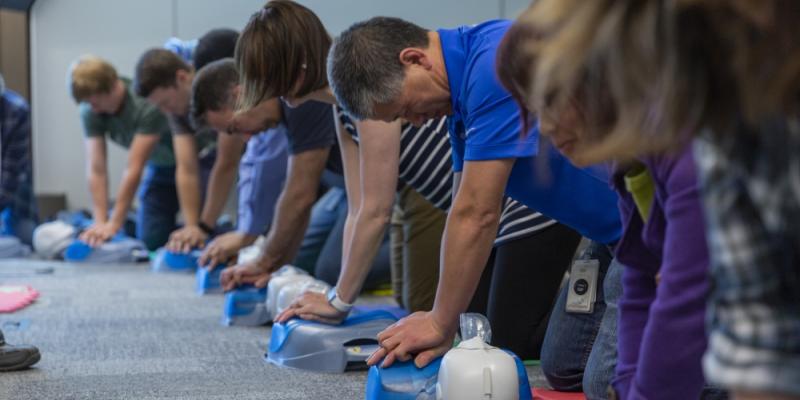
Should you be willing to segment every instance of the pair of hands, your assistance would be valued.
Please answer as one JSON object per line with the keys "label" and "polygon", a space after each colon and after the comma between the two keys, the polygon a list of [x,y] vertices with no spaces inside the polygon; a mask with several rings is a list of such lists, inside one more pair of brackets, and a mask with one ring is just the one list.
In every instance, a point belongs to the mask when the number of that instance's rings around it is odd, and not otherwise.
{"label": "pair of hands", "polygon": [[167,249],[174,252],[187,252],[194,248],[200,248],[204,249],[198,260],[198,264],[211,270],[235,257],[241,249],[247,245],[247,241],[246,234],[234,231],[223,234],[218,236],[207,245],[205,245],[208,235],[198,227],[188,226],[173,232],[167,245]]}
{"label": "pair of hands", "polygon": [[202,230],[198,225],[187,225],[172,232],[166,245],[167,250],[176,253],[187,253],[196,248],[204,248],[206,240],[208,239],[208,234]]}
{"label": "pair of hands", "polygon": [[[367,359],[367,364],[371,366],[377,364],[383,359],[382,367],[389,367],[396,361],[407,361],[413,358],[416,366],[422,368],[448,351],[452,346],[455,335],[455,329],[447,329],[435,319],[431,312],[416,312],[390,326],[378,335],[378,341],[381,347]],[[290,306],[275,318],[275,322],[282,323],[294,317],[330,324],[339,324],[348,315],[332,307],[323,293],[307,292],[294,301]]]}
{"label": "pair of hands", "polygon": [[347,317],[348,313],[339,311],[332,306],[328,300],[326,294],[315,292],[306,292],[293,301],[284,311],[274,318],[274,322],[279,323],[283,323],[294,317],[298,317],[302,319],[320,322],[333,325],[338,325]]}
{"label": "pair of hands", "polygon": [[94,223],[80,234],[79,239],[92,247],[98,247],[110,239],[120,230],[121,226],[118,224],[111,221],[105,221],[107,222]]}
{"label": "pair of hands", "polygon": [[447,352],[452,346],[456,329],[450,328],[438,321],[433,312],[416,312],[404,318],[390,326],[378,335],[378,342],[381,347],[368,358],[367,364],[371,366],[383,361],[380,366],[385,367],[391,366],[396,361],[410,361],[413,357],[416,367],[422,368],[438,357]]}

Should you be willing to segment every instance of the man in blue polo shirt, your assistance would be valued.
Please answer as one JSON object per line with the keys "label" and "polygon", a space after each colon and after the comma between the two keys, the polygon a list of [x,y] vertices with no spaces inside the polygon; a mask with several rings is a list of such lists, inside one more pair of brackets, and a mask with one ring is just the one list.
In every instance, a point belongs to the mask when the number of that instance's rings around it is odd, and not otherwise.
{"label": "man in blue polo shirt", "polygon": [[[522,133],[518,108],[510,95],[500,84],[495,75],[495,52],[509,25],[510,21],[495,21],[449,30],[430,31],[396,18],[377,17],[354,25],[340,35],[330,53],[328,68],[332,88],[340,105],[356,118],[391,121],[401,117],[415,124],[446,114],[449,118],[455,176],[454,189],[455,199],[448,218],[442,249],[442,270],[434,308],[430,313],[416,313],[400,321],[378,336],[382,347],[369,361],[374,364],[385,357],[384,365],[390,365],[395,359],[408,360],[414,355],[417,366],[424,365],[450,348],[457,328],[458,315],[465,310],[479,279],[498,226],[502,196],[506,194],[534,209],[571,227],[597,243],[609,245],[617,241],[621,230],[615,195],[609,188],[604,168],[577,169],[548,146],[539,146],[538,130]],[[575,331],[588,327],[578,327],[581,318],[611,336],[614,330],[603,317],[603,294],[609,304],[618,295],[619,279],[618,264],[612,263],[605,275],[606,293],[599,289],[593,318],[564,317],[564,294],[558,301],[542,353],[559,346],[561,352],[585,357],[582,350],[557,339],[551,330]],[[612,338],[600,338],[587,341],[605,349],[603,360],[587,362],[596,370],[613,370],[615,354]],[[584,375],[583,391],[603,397],[610,374],[587,383]],[[572,373],[580,377],[582,370],[572,371],[567,368],[550,376],[551,384]],[[576,387],[566,379],[553,385],[563,389],[581,389],[579,380]],[[607,312],[604,318],[613,322],[616,314]],[[565,337],[576,333],[560,332]]]}

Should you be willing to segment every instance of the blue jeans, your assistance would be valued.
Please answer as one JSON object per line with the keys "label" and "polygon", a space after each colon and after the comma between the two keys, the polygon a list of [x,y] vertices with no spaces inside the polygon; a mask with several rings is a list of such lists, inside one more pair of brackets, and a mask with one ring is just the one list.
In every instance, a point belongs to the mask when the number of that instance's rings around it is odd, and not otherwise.
{"label": "blue jeans", "polygon": [[592,242],[580,257],[584,259],[598,259],[600,263],[599,285],[593,314],[566,313],[567,286],[562,289],[551,315],[541,354],[542,369],[548,381],[554,389],[564,391],[583,391],[588,399],[607,399],[607,389],[614,376],[617,356],[616,337],[619,299],[622,293],[621,279],[623,266],[615,260],[607,246]]}
{"label": "blue jeans", "polygon": [[167,241],[171,232],[176,229],[176,216],[180,208],[178,200],[175,178],[175,167],[161,167],[148,164],[145,169],[138,193],[139,206],[136,215],[136,237],[144,242],[148,249],[152,251],[164,245]]}
{"label": "blue jeans", "polygon": [[[347,202],[345,190],[338,187],[333,187],[319,199],[312,208],[311,218],[299,251],[293,264],[312,273],[315,277],[332,285],[336,284],[341,268],[341,264],[344,227],[347,215]],[[387,233],[384,239],[367,278],[365,282],[365,287],[370,288],[390,281],[390,247]]]}

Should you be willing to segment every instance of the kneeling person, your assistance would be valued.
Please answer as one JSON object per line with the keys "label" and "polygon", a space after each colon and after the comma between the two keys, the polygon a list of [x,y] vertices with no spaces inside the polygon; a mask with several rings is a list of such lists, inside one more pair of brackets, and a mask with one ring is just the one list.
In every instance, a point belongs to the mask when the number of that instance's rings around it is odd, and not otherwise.
{"label": "kneeling person", "polygon": [[[92,213],[95,224],[81,234],[81,239],[94,246],[101,244],[109,239],[122,228],[138,187],[137,236],[152,250],[164,245],[174,225],[178,204],[174,178],[175,163],[169,127],[165,115],[133,92],[130,79],[119,77],[112,65],[98,57],[86,55],[74,62],[70,69],[70,89],[73,99],[79,104],[80,114],[86,138],[88,179],[92,200]],[[106,138],[129,150],[128,160],[116,198],[113,211],[109,218],[108,174]]]}

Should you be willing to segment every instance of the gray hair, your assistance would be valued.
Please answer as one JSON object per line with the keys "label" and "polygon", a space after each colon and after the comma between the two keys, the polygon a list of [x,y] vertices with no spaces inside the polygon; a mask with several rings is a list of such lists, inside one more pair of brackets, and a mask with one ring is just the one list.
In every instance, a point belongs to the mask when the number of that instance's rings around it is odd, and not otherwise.
{"label": "gray hair", "polygon": [[422,27],[398,18],[384,17],[375,17],[369,20],[357,23],[346,30],[334,41],[328,56],[328,76],[330,84],[340,106],[349,114],[358,119],[368,119],[374,116],[374,105],[390,103],[399,96],[405,75],[403,66],[399,59],[400,52],[408,47],[427,48],[429,44],[428,31]]}
{"label": "gray hair", "polygon": [[0,95],[2,95],[4,93],[5,89],[5,83],[2,74],[0,74]]}

